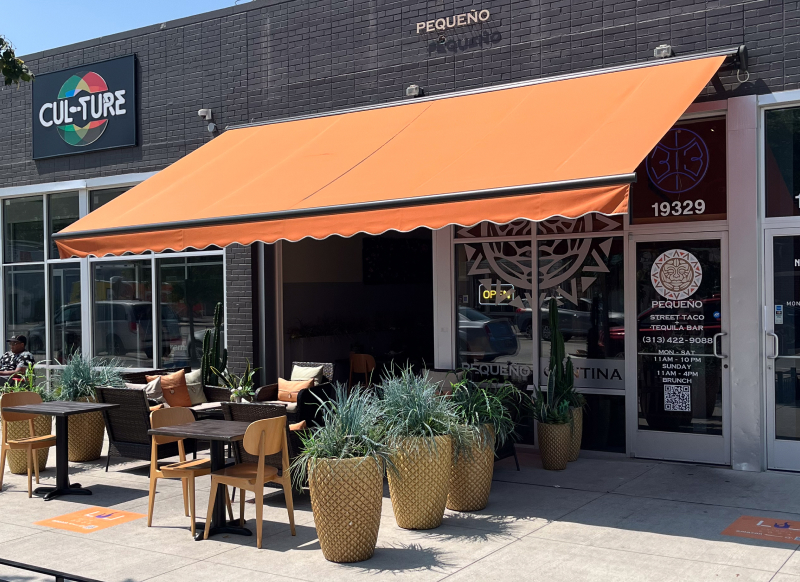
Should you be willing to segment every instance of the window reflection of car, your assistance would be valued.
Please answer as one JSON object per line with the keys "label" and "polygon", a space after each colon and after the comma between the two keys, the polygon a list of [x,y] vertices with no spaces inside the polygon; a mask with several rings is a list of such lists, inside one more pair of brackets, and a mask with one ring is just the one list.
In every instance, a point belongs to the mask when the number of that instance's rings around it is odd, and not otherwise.
{"label": "window reflection of car", "polygon": [[[593,300],[589,298],[578,298],[578,309],[572,309],[565,307],[573,304],[567,303],[559,307],[559,326],[565,341],[569,341],[573,337],[587,337],[588,333],[592,326],[591,317]],[[515,322],[520,331],[528,337],[532,338],[532,310],[525,301],[526,308],[517,308]],[[548,342],[551,338],[551,330],[549,322],[549,305],[546,300],[540,308],[540,331],[542,339]],[[608,312],[609,325],[622,325],[624,321],[624,316],[622,312]]]}
{"label": "window reflection of car", "polygon": [[[94,307],[94,340],[97,346],[96,351],[115,356],[122,356],[128,353],[144,352],[149,359],[153,356],[152,319],[152,306],[149,302],[126,301],[97,301]],[[178,317],[169,306],[161,305],[161,354],[167,357],[171,352],[172,344],[182,342]]]}
{"label": "window reflection of car", "polygon": [[[52,331],[53,335],[52,342],[54,354],[59,359],[66,355],[64,352],[80,346],[81,331],[82,327],[81,320],[81,307],[80,303],[76,303],[63,306],[57,310],[54,316]],[[45,339],[45,326],[44,322],[28,331],[28,349],[33,353],[44,353]]]}
{"label": "window reflection of car", "polygon": [[510,322],[504,319],[493,319],[474,309],[467,307],[459,307],[458,314],[459,350],[462,356],[468,356],[474,361],[493,361],[496,357],[514,355],[518,352],[519,347],[516,335]]}

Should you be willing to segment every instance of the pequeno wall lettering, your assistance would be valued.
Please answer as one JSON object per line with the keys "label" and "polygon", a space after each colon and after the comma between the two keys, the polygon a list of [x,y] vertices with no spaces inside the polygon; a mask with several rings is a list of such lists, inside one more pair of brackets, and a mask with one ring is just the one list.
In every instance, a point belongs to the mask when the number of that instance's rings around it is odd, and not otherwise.
{"label": "pequeno wall lettering", "polygon": [[447,17],[416,23],[416,30],[417,34],[434,32],[486,22],[490,17],[490,10],[484,9],[479,11],[473,10],[469,12]]}

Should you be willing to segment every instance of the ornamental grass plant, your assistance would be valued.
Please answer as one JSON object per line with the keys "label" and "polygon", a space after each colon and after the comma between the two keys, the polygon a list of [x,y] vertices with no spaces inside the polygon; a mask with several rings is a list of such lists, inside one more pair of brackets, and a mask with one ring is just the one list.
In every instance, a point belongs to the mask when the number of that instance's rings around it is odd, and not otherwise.
{"label": "ornamental grass plant", "polygon": [[385,375],[377,387],[388,440],[396,446],[403,441],[412,440],[404,445],[422,446],[432,450],[438,445],[434,437],[445,436],[451,437],[455,448],[468,448],[476,438],[478,432],[464,422],[455,401],[445,395],[440,394],[438,385],[430,379],[427,371],[420,375],[415,374],[410,366],[394,368],[391,373]]}
{"label": "ornamental grass plant", "polygon": [[[68,358],[63,368],[56,372],[53,381],[53,399],[64,401],[96,401],[95,388],[105,386],[124,388],[125,384],[120,371],[122,365],[119,359],[107,360],[95,357],[85,357],[80,351],[75,351]],[[90,412],[85,414],[75,415],[68,418],[68,458],[70,462],[87,462],[100,458],[105,430],[105,423],[101,412]]]}
{"label": "ornamental grass plant", "polygon": [[292,464],[295,485],[299,487],[308,479],[315,524],[321,548],[326,559],[335,562],[356,562],[368,559],[373,555],[380,525],[383,490],[383,466],[393,472],[392,449],[386,442],[385,428],[381,420],[381,410],[374,394],[358,386],[348,394],[346,386],[336,383],[334,399],[327,401],[320,400],[322,425],[301,433],[302,451]]}
{"label": "ornamental grass plant", "polygon": [[53,397],[57,400],[65,401],[96,400],[95,387],[106,387],[124,388],[125,384],[120,371],[122,364],[117,358],[107,360],[97,357],[86,357],[80,351],[75,351],[68,357],[64,367],[55,372],[53,382]]}
{"label": "ornamental grass plant", "polygon": [[479,443],[484,444],[491,439],[501,448],[507,439],[516,437],[514,417],[519,413],[520,406],[526,399],[525,395],[510,382],[493,379],[476,381],[464,376],[462,380],[452,384],[452,401],[455,405],[457,413],[464,425],[474,428]]}
{"label": "ornamental grass plant", "polygon": [[454,457],[446,508],[457,511],[477,511],[485,508],[488,503],[492,482],[496,445],[502,446],[508,439],[516,436],[514,418],[518,413],[520,403],[525,401],[525,396],[511,383],[492,379],[476,381],[466,376],[461,381],[452,384],[452,399],[462,423],[475,433],[476,438],[469,448],[457,448]]}
{"label": "ornamental grass plant", "polygon": [[392,468],[391,456],[394,450],[387,442],[385,425],[381,422],[382,411],[375,394],[358,386],[348,393],[347,387],[340,383],[336,383],[334,398],[330,400],[320,400],[320,409],[321,425],[298,434],[302,444],[301,451],[292,464],[293,479],[298,489],[305,483],[319,461],[323,459],[359,459],[363,461],[371,461],[381,468],[385,465],[391,472]]}
{"label": "ornamental grass plant", "polygon": [[427,372],[417,376],[409,365],[392,371],[384,376],[377,388],[388,442],[398,450],[391,459],[397,471],[388,475],[390,494],[397,525],[406,529],[431,529],[441,525],[448,494],[453,460],[453,449],[467,449],[476,439],[477,430],[464,424],[455,403],[448,397],[439,393],[437,384],[431,381]]}

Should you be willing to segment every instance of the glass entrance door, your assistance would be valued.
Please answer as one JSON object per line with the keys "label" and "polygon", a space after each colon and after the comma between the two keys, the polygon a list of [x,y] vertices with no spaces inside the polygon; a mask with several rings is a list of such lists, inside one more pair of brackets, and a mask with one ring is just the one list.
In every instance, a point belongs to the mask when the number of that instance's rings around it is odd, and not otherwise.
{"label": "glass entrance door", "polygon": [[800,229],[768,231],[765,247],[766,255],[766,294],[765,321],[766,343],[765,348],[768,407],[768,464],[771,469],[800,470]]}
{"label": "glass entrance door", "polygon": [[713,238],[676,235],[672,237],[636,237],[631,258],[636,285],[629,300],[635,304],[628,312],[637,314],[627,322],[626,329],[633,341],[626,342],[629,353],[628,394],[630,431],[633,435],[632,449],[634,456],[640,457],[722,464],[730,463],[728,419],[727,302],[727,238],[723,235]]}

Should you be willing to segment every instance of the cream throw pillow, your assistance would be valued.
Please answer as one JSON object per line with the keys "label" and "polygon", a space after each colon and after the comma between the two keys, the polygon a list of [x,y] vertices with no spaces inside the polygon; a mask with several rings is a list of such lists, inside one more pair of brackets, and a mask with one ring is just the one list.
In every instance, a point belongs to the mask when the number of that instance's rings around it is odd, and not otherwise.
{"label": "cream throw pillow", "polygon": [[294,365],[292,369],[290,380],[293,381],[297,381],[314,380],[314,385],[318,385],[324,382],[323,366],[308,367],[304,366]]}
{"label": "cream throw pillow", "polygon": [[185,374],[185,377],[187,385],[198,383],[202,383],[201,374],[203,370],[196,370]]}
{"label": "cream throw pillow", "polygon": [[161,403],[165,403],[161,386],[161,378],[159,377],[146,384],[134,384],[126,383],[125,386],[129,389],[139,389],[145,391],[147,399]]}
{"label": "cream throw pillow", "polygon": [[208,401],[204,393],[202,384],[200,382],[190,383],[187,382],[187,387],[189,394],[190,399],[193,406],[200,404],[207,403]]}

